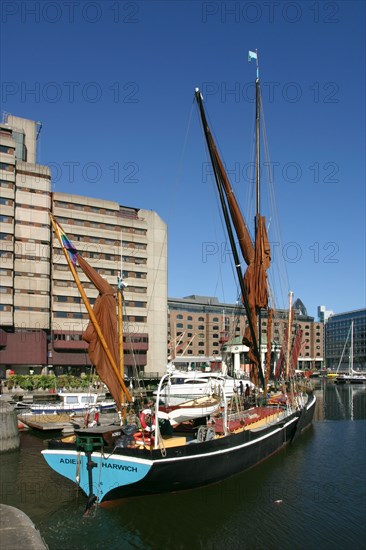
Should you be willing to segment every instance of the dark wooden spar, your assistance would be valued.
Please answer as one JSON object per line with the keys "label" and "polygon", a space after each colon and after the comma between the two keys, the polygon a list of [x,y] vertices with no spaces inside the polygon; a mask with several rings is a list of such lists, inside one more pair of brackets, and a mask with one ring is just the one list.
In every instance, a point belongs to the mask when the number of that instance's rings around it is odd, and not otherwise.
{"label": "dark wooden spar", "polygon": [[[260,337],[261,331],[258,327],[261,308],[268,308],[268,285],[266,272],[270,264],[270,250],[264,217],[260,215],[259,149],[259,127],[260,97],[259,78],[257,78],[256,85],[257,102],[256,113],[256,149],[257,179],[256,190],[257,202],[255,224],[255,243],[253,244],[246,224],[239,207],[209,127],[206,116],[200,91],[196,89],[195,93],[207,146],[211,161],[226,227],[235,263],[235,267],[242,296],[243,303],[246,310],[248,321],[248,328],[244,335],[243,342],[250,347],[249,358],[256,368],[255,379],[258,375],[264,388],[265,380],[261,362],[261,341]],[[244,277],[241,268],[241,264],[235,241],[232,225],[234,227],[242,255],[248,267],[247,267]]]}

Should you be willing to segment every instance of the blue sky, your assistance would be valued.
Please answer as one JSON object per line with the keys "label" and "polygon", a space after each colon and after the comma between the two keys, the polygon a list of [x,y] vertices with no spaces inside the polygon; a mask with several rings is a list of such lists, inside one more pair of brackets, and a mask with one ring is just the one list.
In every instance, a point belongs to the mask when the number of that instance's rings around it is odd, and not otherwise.
{"label": "blue sky", "polygon": [[52,166],[53,190],[114,200],[122,204],[154,210],[169,224],[169,296],[179,297],[191,294],[216,295],[221,301],[234,302],[238,295],[218,210],[196,107],[192,103],[195,86],[202,88],[210,123],[240,202],[251,223],[252,211],[248,205],[252,190],[251,174],[254,122],[253,84],[256,66],[247,62],[248,49],[258,49],[269,156],[261,159],[272,168],[282,242],[274,231],[276,216],[268,211],[264,192],[263,206],[268,219],[275,263],[282,264],[282,287],[273,278],[276,303],[280,308],[286,304],[287,278],[296,298],[300,297],[313,316],[321,303],[338,313],[365,306],[365,3],[361,2],[231,2],[81,1],[35,2],[29,1],[2,2],[2,111],[42,122],[38,162]]}

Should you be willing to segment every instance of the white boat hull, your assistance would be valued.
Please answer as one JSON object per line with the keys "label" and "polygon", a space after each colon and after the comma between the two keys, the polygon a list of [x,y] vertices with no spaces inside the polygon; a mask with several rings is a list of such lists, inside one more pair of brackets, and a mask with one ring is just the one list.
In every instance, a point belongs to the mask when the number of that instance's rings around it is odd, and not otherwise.
{"label": "white boat hull", "polygon": [[174,409],[165,411],[163,417],[161,411],[159,411],[159,417],[166,418],[168,419],[173,427],[181,423],[191,420],[207,417],[219,410],[220,406],[220,400],[218,399],[206,397],[202,397],[197,399],[182,403]]}

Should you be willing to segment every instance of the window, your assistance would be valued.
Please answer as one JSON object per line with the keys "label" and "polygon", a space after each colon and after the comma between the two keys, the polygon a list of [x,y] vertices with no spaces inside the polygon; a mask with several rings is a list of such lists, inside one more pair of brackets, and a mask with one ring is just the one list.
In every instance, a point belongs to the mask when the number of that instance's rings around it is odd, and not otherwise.
{"label": "window", "polygon": [[128,316],[127,317],[128,321],[134,322],[140,322],[145,323],[146,321],[146,317],[144,316],[130,315]]}
{"label": "window", "polygon": [[198,328],[198,330],[204,330],[204,325],[199,325]]}
{"label": "window", "polygon": [[8,146],[2,145],[0,145],[0,152],[13,155],[15,150],[12,148]]}
{"label": "window", "polygon": [[94,400],[93,396],[81,396],[81,402],[84,403],[93,403],[94,401]]}
{"label": "window", "polygon": [[5,188],[12,188],[13,184],[14,183],[3,180],[0,180],[0,187]]}
{"label": "window", "polygon": [[78,402],[77,396],[66,396],[65,400],[66,402],[66,404],[77,404]]}
{"label": "window", "polygon": [[187,329],[193,329],[193,325],[192,324],[188,324],[187,327]]}
{"label": "window", "polygon": [[204,320],[204,318],[203,317],[199,317],[198,320],[199,322],[203,322]]}
{"label": "window", "polygon": [[8,206],[12,206],[13,202],[11,199],[1,197],[0,200],[0,204]]}
{"label": "window", "polygon": [[9,172],[14,172],[14,165],[11,165],[6,163],[0,162],[0,170],[1,170]]}
{"label": "window", "polygon": [[192,321],[193,320],[192,316],[188,316],[187,319],[188,321]]}
{"label": "window", "polygon": [[177,323],[176,326],[176,328],[183,328],[183,324],[181,323]]}
{"label": "window", "polygon": [[219,318],[218,317],[214,317],[213,320],[213,322],[218,322],[219,320]]}
{"label": "window", "polygon": [[177,314],[177,319],[183,319],[183,315],[179,314],[178,316]]}
{"label": "window", "polygon": [[219,330],[219,326],[218,325],[214,325],[213,328],[213,330]]}

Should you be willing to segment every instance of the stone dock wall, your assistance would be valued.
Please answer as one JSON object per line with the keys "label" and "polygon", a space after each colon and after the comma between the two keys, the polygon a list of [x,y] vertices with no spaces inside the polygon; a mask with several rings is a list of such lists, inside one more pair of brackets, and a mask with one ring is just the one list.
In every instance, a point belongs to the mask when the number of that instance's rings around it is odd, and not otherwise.
{"label": "stone dock wall", "polygon": [[12,451],[18,449],[20,445],[20,440],[18,426],[17,414],[9,404],[5,402],[0,401],[0,452]]}

